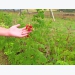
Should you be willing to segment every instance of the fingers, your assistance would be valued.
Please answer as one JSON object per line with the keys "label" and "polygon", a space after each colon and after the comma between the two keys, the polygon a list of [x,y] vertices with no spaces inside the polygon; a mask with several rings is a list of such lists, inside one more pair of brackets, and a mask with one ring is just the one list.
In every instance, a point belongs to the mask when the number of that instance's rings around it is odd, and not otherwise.
{"label": "fingers", "polygon": [[24,27],[20,29],[25,30],[26,30],[26,27]]}
{"label": "fingers", "polygon": [[33,31],[22,30],[22,33],[31,33]]}
{"label": "fingers", "polygon": [[24,34],[26,35],[22,35],[20,36],[21,38],[24,37],[28,36],[28,34]]}
{"label": "fingers", "polygon": [[21,35],[29,34],[27,32],[22,32]]}

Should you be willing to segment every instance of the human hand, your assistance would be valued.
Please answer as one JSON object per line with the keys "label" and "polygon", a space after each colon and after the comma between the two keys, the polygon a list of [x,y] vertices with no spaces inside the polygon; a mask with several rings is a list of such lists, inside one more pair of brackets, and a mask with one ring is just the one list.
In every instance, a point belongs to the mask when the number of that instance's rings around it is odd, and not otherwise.
{"label": "human hand", "polygon": [[9,36],[18,37],[26,37],[30,32],[31,31],[27,31],[26,28],[26,27],[21,28],[17,28],[21,25],[20,24],[16,24],[18,25],[15,25],[9,28],[8,32],[9,34]]}

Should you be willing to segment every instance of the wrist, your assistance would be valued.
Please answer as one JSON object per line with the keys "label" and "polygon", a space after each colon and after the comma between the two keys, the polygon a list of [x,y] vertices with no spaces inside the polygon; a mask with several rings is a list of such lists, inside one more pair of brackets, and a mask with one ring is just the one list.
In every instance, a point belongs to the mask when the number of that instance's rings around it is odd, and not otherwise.
{"label": "wrist", "polygon": [[0,28],[0,36],[9,36],[9,29],[8,29],[1,27]]}
{"label": "wrist", "polygon": [[10,36],[9,33],[9,29],[6,29],[5,37],[6,36]]}

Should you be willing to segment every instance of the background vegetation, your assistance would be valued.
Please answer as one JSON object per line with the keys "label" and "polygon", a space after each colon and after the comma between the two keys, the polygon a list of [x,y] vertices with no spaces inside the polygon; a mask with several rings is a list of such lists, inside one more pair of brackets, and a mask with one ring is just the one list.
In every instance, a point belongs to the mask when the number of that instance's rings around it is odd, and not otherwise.
{"label": "background vegetation", "polygon": [[[27,37],[23,38],[7,37],[0,36],[0,49],[2,56],[0,56],[0,60],[2,60],[2,62],[0,63],[3,64],[20,65],[69,65],[74,65],[75,63],[75,20],[75,16],[74,12],[68,13],[61,12],[57,10],[57,11],[54,10],[53,12],[55,17],[55,21],[53,21],[51,14],[49,10],[36,9],[36,12],[28,12],[31,10],[25,10],[11,11],[7,11],[1,10],[0,13],[0,26],[8,28],[13,25],[18,23],[22,25],[20,26],[23,27],[27,24],[32,24],[33,28],[34,26],[34,31],[32,32],[28,38]],[[4,60],[5,58],[5,61],[3,61]]]}

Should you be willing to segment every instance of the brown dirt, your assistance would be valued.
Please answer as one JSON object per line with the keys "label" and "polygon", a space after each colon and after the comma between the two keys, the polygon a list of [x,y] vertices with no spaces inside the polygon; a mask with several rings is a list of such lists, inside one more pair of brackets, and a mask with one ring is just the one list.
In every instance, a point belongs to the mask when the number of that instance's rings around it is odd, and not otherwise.
{"label": "brown dirt", "polygon": [[6,55],[4,55],[4,52],[0,50],[0,65],[8,65],[9,63],[8,64],[8,59]]}
{"label": "brown dirt", "polygon": [[[60,12],[56,13],[58,12],[54,12],[54,14],[55,18],[59,18],[66,19],[66,18],[71,19],[75,19],[75,13],[70,13]],[[51,17],[50,12],[45,12],[45,16],[47,17]]]}

